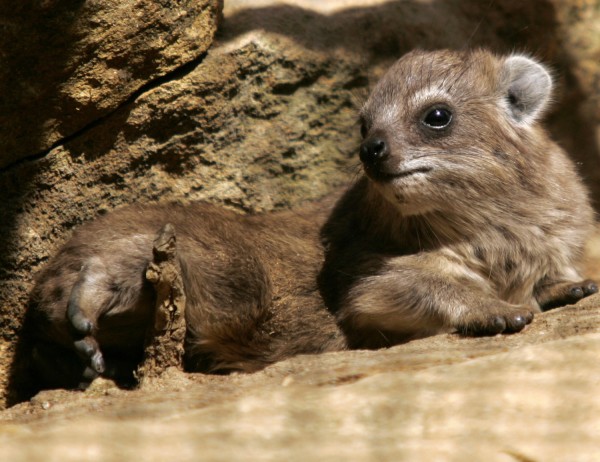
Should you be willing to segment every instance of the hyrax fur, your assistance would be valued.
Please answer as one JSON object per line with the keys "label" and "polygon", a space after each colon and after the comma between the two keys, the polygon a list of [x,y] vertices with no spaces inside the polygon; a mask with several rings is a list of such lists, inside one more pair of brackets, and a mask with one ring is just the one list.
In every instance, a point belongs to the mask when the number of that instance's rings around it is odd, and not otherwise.
{"label": "hyrax fur", "polygon": [[254,371],[278,360],[298,354],[345,349],[346,342],[329,311],[324,308],[317,286],[317,275],[323,256],[318,234],[319,228],[331,206],[322,203],[309,205],[300,210],[262,215],[243,215],[205,203],[189,204],[138,205],[120,209],[81,227],[39,275],[31,298],[30,317],[34,339],[33,362],[40,380],[48,386],[80,386],[100,374],[125,377],[141,359],[146,331],[153,322],[155,299],[153,288],[145,278],[145,271],[152,258],[153,241],[165,223],[171,223],[176,231],[177,252],[187,300],[185,309],[187,330],[185,358],[187,369],[211,372]]}
{"label": "hyrax fur", "polygon": [[552,81],[548,71],[536,61],[521,55],[497,57],[485,51],[461,53],[443,51],[434,53],[412,52],[397,62],[376,85],[361,112],[363,140],[360,155],[366,174],[339,202],[321,233],[327,247],[326,260],[319,278],[324,298],[347,336],[351,347],[378,347],[453,329],[468,334],[489,334],[520,331],[540,309],[569,303],[597,291],[594,281],[582,281],[577,266],[586,238],[593,227],[593,213],[588,197],[571,161],[538,123],[551,97]]}
{"label": "hyrax fur", "polygon": [[593,223],[593,213],[585,190],[571,162],[538,123],[551,95],[552,81],[547,69],[532,59],[518,55],[499,58],[487,52],[413,52],[401,58],[377,84],[361,112],[363,139],[359,154],[366,174],[331,207],[321,203],[297,212],[244,216],[206,204],[136,206],[122,209],[83,226],[38,276],[30,307],[34,341],[33,360],[41,380],[48,386],[70,386],[125,367],[132,370],[142,353],[144,334],[151,321],[155,298],[151,285],[143,278],[152,254],[152,240],[166,223],[174,225],[187,300],[186,365],[193,371],[251,371],[292,355],[361,347],[376,348],[440,332],[457,331],[472,335],[520,331],[540,309],[576,301],[598,290],[593,281],[583,281],[576,266]]}

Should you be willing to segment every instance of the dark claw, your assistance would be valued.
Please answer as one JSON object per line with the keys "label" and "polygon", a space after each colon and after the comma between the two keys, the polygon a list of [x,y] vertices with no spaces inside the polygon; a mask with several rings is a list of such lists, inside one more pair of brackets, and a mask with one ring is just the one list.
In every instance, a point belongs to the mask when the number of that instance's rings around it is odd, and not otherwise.
{"label": "dark claw", "polygon": [[518,315],[513,318],[512,318],[511,322],[507,324],[506,332],[512,332],[512,333],[521,331],[531,320],[528,321],[527,317],[519,315]]}
{"label": "dark claw", "polygon": [[86,381],[92,382],[90,381],[92,381],[99,376],[98,372],[93,369],[90,367],[86,367],[82,374],[82,378]]}
{"label": "dark claw", "polygon": [[570,291],[571,296],[575,299],[579,299],[584,297],[584,289],[581,287],[572,287]]}
{"label": "dark claw", "polygon": [[91,342],[90,342],[87,337],[85,338],[74,342],[74,346],[77,352],[81,354],[85,359],[91,358],[94,354],[96,350],[96,346]]}
{"label": "dark claw", "polygon": [[541,308],[545,311],[557,307],[576,303],[580,300],[590,295],[597,293],[599,289],[597,283],[591,280],[585,280],[580,282],[561,282],[541,287],[538,291],[537,298]]}
{"label": "dark claw", "polygon": [[74,342],[75,349],[82,358],[92,367],[94,371],[100,374],[104,372],[105,366],[103,357],[96,341],[91,337],[84,337],[86,338]]}
{"label": "dark claw", "polygon": [[503,333],[509,334],[518,332],[524,329],[527,324],[531,323],[534,317],[534,311],[527,306],[507,306],[505,314],[501,311],[482,316],[478,319],[474,319],[470,322],[462,326],[457,326],[458,331],[463,335],[472,336],[491,336]]}
{"label": "dark claw", "polygon": [[595,282],[591,281],[588,281],[588,282],[584,284],[583,289],[585,295],[590,295],[598,292],[598,286]]}
{"label": "dark claw", "polygon": [[489,327],[488,329],[483,328],[493,335],[496,334],[503,332],[507,327],[507,324],[505,320],[505,319],[500,316],[495,316],[492,323]]}
{"label": "dark claw", "polygon": [[83,335],[86,335],[90,333],[92,329],[92,323],[88,319],[84,317],[82,313],[77,313],[72,316],[68,317],[72,327],[79,333]]}
{"label": "dark claw", "polygon": [[96,379],[100,374],[94,370],[90,367],[86,367],[83,372],[81,376],[81,381],[77,384],[77,389],[82,390],[87,389],[94,379]]}
{"label": "dark claw", "polygon": [[528,312],[525,317],[526,324],[530,324],[533,321],[534,317],[534,313],[532,312]]}
{"label": "dark claw", "polygon": [[105,370],[105,364],[103,356],[101,352],[97,351],[92,357],[91,360],[91,364],[92,368],[100,374],[102,374]]}

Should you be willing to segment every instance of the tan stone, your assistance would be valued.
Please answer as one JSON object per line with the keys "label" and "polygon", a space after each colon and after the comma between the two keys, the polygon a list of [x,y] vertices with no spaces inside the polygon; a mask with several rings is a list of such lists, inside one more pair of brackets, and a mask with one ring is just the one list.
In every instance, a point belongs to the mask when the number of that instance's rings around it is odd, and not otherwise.
{"label": "tan stone", "polygon": [[0,459],[5,460],[129,460],[135,458],[152,461],[168,457],[183,460],[335,460],[491,460],[588,461],[600,456],[597,434],[600,423],[600,401],[596,395],[600,376],[600,316],[597,309],[600,295],[582,303],[541,315],[524,332],[511,336],[467,339],[452,335],[439,336],[380,351],[359,351],[296,357],[255,374],[220,377],[170,372],[139,391],[121,391],[102,381],[86,392],[49,391],[0,414]]}
{"label": "tan stone", "polygon": [[22,158],[38,155],[66,137],[70,136],[113,111],[148,83],[200,57],[212,43],[221,7],[218,0],[171,0],[161,3],[147,0],[34,1],[14,2],[3,0],[0,5],[3,32],[0,36],[0,55],[3,60],[0,69],[0,90],[2,94],[2,109],[0,113],[0,169]]}

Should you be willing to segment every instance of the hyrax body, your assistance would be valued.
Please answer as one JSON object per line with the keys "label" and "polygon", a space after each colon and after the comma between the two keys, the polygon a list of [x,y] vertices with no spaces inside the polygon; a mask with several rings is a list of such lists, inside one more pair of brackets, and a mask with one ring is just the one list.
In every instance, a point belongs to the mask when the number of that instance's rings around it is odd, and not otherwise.
{"label": "hyrax body", "polygon": [[361,112],[363,141],[360,154],[366,174],[339,202],[321,233],[327,246],[326,261],[320,276],[323,295],[353,347],[377,347],[412,338],[455,329],[468,334],[520,331],[540,309],[569,303],[598,290],[595,282],[582,280],[576,265],[582,254],[584,242],[593,225],[593,213],[588,197],[571,161],[538,123],[551,96],[552,80],[545,67],[524,56],[497,57],[485,51],[462,53],[445,51],[432,53],[413,52],[400,59],[377,84]]}
{"label": "hyrax body", "polygon": [[520,331],[540,309],[573,302],[598,290],[592,281],[582,281],[576,266],[594,219],[590,204],[572,163],[537,123],[552,93],[549,73],[539,63],[522,56],[497,57],[485,51],[465,52],[412,52],[398,61],[375,87],[361,113],[363,137],[360,153],[366,175],[345,193],[332,210],[323,204],[301,212],[244,217],[203,203],[188,206],[150,205],[122,209],[82,227],[40,274],[32,296],[31,313],[34,329],[34,362],[43,381],[56,385],[89,380],[123,360],[129,368],[139,359],[145,331],[151,319],[155,294],[143,275],[152,255],[152,240],[165,223],[174,224],[187,299],[186,365],[192,370],[254,370],[291,355],[361,347],[380,347],[435,333],[457,330],[466,334],[489,334]]}
{"label": "hyrax body", "polygon": [[315,221],[323,222],[328,206],[322,203],[310,205],[301,210],[263,215],[246,216],[206,203],[186,205],[169,204],[126,207],[82,226],[37,277],[37,283],[31,296],[30,319],[35,343],[33,361],[39,378],[49,386],[78,386],[101,374],[127,376],[141,359],[145,333],[153,323],[155,300],[153,287],[145,278],[146,269],[153,256],[153,241],[166,222],[172,224],[176,232],[177,250],[186,296],[186,365],[188,369],[213,372],[254,371],[278,360],[298,354],[345,349],[346,342],[331,313],[324,308],[317,287],[317,275],[323,256]]}

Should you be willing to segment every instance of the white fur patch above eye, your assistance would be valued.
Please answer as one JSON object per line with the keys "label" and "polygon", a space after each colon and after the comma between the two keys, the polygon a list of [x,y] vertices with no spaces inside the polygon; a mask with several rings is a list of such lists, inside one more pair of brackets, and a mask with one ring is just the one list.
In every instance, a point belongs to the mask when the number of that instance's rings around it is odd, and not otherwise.
{"label": "white fur patch above eye", "polygon": [[412,96],[412,103],[414,107],[423,106],[427,104],[450,101],[450,96],[444,89],[433,86],[434,87],[430,87],[424,88],[416,92],[414,96]]}
{"label": "white fur patch above eye", "polygon": [[502,69],[502,83],[509,115],[518,123],[528,125],[540,118],[551,97],[552,89],[552,79],[547,69],[536,61],[528,57],[520,55],[514,55],[509,57],[504,61]]}

